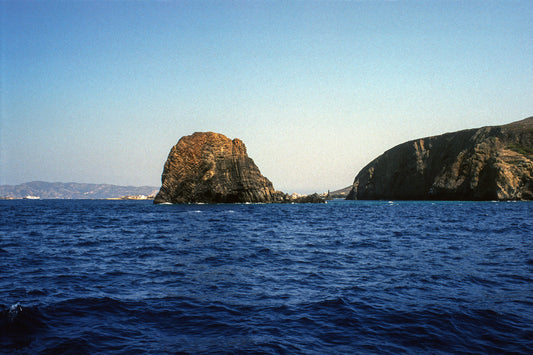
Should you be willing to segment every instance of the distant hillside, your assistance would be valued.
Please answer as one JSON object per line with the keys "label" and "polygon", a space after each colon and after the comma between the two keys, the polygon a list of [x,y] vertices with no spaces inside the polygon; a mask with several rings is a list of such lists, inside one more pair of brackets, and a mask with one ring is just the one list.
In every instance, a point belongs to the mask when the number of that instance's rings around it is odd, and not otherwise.
{"label": "distant hillside", "polygon": [[48,182],[35,181],[16,185],[4,185],[0,186],[0,198],[12,198],[19,199],[28,196],[37,196],[43,199],[96,199],[119,198],[124,196],[141,195],[153,195],[158,191],[158,187],[146,186],[137,187],[133,186],[121,186],[106,184],[95,184]]}
{"label": "distant hillside", "polygon": [[[352,188],[352,185],[345,187],[345,188],[329,192],[329,197],[332,199],[343,199],[347,197]],[[328,193],[324,193],[321,195],[326,196],[328,195]]]}

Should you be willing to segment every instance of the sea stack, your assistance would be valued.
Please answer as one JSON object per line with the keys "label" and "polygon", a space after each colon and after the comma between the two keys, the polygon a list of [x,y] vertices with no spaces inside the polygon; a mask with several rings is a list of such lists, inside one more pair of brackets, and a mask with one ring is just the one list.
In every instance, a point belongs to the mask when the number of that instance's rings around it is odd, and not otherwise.
{"label": "sea stack", "polygon": [[171,149],[164,167],[161,189],[154,199],[154,203],[201,203],[274,202],[282,197],[283,193],[275,191],[271,182],[262,175],[252,159],[248,157],[245,145],[241,140],[237,139],[232,140],[221,134],[210,132],[198,132],[188,136],[182,137],[176,145]]}
{"label": "sea stack", "polygon": [[397,200],[533,200],[533,117],[506,125],[465,130],[411,141],[399,145],[387,151],[363,168],[357,175],[347,199],[376,200],[384,199]]}

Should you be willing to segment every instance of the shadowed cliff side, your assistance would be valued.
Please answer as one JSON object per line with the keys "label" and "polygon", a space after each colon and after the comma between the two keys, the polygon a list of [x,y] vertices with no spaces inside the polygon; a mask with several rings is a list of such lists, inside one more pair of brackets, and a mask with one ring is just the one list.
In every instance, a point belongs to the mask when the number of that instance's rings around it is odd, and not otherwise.
{"label": "shadowed cliff side", "polygon": [[357,175],[347,199],[434,200],[533,200],[533,117],[506,125],[465,130],[411,141],[399,145],[387,151],[363,168]]}
{"label": "shadowed cliff side", "polygon": [[221,134],[210,132],[197,132],[189,136],[182,137],[179,141],[171,150],[164,167],[161,189],[154,199],[154,203],[232,203],[245,202],[260,203],[283,202],[324,202],[324,199],[293,199],[288,195],[279,191],[275,191],[271,182],[262,175],[252,159],[248,157],[244,143],[238,139],[232,140]]}

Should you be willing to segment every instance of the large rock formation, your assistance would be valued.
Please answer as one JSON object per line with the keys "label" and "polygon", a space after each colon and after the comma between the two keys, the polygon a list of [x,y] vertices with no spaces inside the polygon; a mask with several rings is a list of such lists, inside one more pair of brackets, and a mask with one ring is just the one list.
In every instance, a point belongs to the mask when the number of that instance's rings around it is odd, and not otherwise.
{"label": "large rock formation", "polygon": [[168,202],[177,203],[203,202],[207,203],[230,202],[270,202],[275,191],[271,182],[262,175],[252,159],[248,157],[244,143],[238,139],[231,140],[224,135],[211,132],[197,132],[190,136],[185,136],[172,148],[165,164],[162,179],[162,186],[154,201],[156,203]]}
{"label": "large rock formation", "polygon": [[410,141],[399,145],[387,151],[363,168],[357,175],[347,199],[438,200],[533,200],[533,117],[507,125],[472,129]]}
{"label": "large rock formation", "polygon": [[271,182],[262,175],[252,159],[248,157],[245,145],[241,140],[237,139],[232,140],[221,134],[210,132],[198,132],[188,136],[182,137],[176,145],[171,149],[163,171],[161,189],[154,199],[154,203],[226,203],[247,202],[260,203],[283,202],[325,202],[311,199],[305,200],[294,199],[282,192],[275,190]]}

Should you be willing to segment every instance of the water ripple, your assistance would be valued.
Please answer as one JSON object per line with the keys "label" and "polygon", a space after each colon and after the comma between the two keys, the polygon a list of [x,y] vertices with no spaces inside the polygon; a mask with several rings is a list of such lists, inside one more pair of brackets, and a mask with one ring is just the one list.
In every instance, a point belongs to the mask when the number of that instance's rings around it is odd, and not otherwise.
{"label": "water ripple", "polygon": [[0,201],[0,301],[0,353],[271,353],[304,354],[347,353],[528,353],[533,346],[533,276],[532,203],[390,202],[334,202],[322,205],[189,205],[155,206],[147,202],[115,201],[50,201],[38,201],[38,210],[31,201]]}

